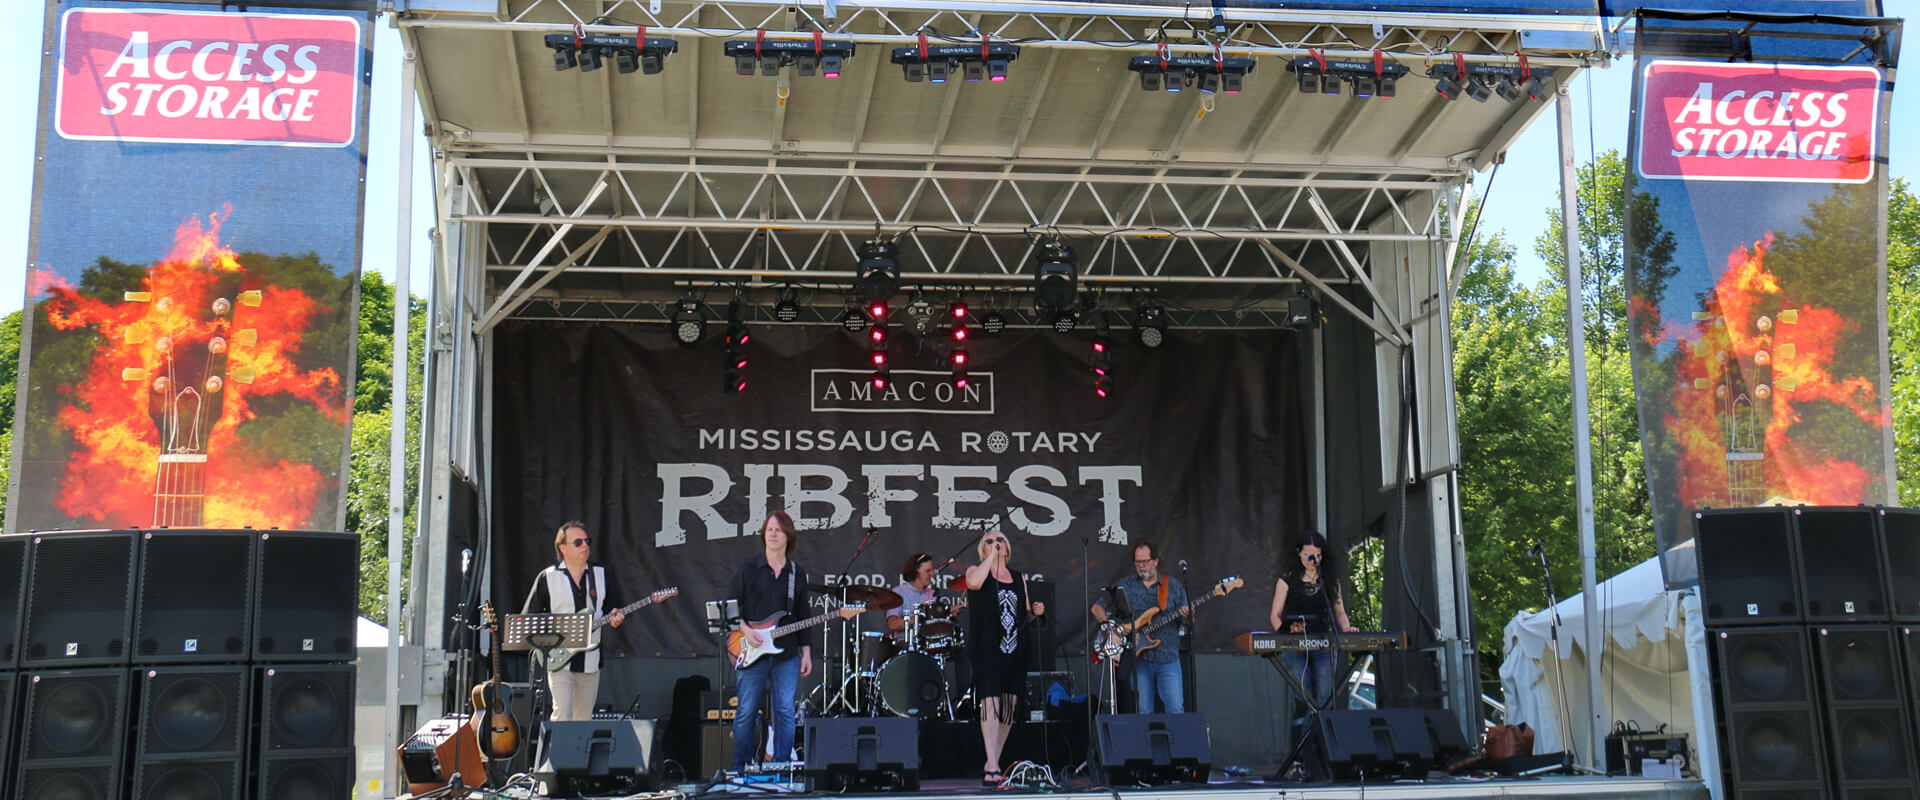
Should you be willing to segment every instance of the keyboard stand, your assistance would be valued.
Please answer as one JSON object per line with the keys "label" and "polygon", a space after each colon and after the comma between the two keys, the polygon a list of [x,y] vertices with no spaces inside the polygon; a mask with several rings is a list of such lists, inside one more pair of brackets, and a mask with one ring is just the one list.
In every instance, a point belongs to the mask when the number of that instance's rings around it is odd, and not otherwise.
{"label": "keyboard stand", "polygon": [[[1335,643],[1333,647],[1337,659],[1344,659],[1344,665],[1334,673],[1343,677],[1332,687],[1331,696],[1323,703],[1318,699],[1310,696],[1300,678],[1287,668],[1282,658],[1283,653],[1271,653],[1266,656],[1270,663],[1281,675],[1294,695],[1307,709],[1301,734],[1296,740],[1287,757],[1280,762],[1278,771],[1271,780],[1284,780],[1290,769],[1297,764],[1315,778],[1332,778],[1331,763],[1326,751],[1321,721],[1322,712],[1337,707],[1348,697],[1356,668],[1360,662],[1358,654],[1345,652],[1338,647],[1338,632],[1331,634]],[[1312,763],[1306,760],[1307,744],[1318,741],[1319,745]],[[1318,651],[1295,651],[1306,653]]]}

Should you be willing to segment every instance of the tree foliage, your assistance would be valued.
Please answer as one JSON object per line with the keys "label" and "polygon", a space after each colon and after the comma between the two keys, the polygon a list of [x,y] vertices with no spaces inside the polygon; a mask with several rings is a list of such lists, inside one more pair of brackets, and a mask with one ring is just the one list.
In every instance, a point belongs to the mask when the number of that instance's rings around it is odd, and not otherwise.
{"label": "tree foliage", "polygon": [[[347,497],[347,529],[361,535],[359,614],[377,622],[386,623],[387,602],[389,491],[394,287],[376,274],[362,273],[353,423]],[[420,435],[426,314],[425,304],[417,297],[409,297],[408,432],[405,455],[407,464],[403,556],[410,563],[417,516],[421,439]],[[403,562],[403,574],[411,564]]]}

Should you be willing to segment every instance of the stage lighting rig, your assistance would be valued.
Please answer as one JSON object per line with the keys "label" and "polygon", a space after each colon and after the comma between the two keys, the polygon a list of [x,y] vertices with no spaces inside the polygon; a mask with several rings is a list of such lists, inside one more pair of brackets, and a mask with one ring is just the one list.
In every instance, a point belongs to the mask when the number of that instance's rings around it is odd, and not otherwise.
{"label": "stage lighting rig", "polygon": [[1410,69],[1404,65],[1386,62],[1383,52],[1375,51],[1372,61],[1330,61],[1315,50],[1312,56],[1292,60],[1286,68],[1296,74],[1300,93],[1336,96],[1342,93],[1344,85],[1351,84],[1353,96],[1357,98],[1396,98],[1398,79],[1410,73]]}
{"label": "stage lighting rig", "polygon": [[800,318],[800,310],[797,301],[797,291],[790,285],[782,289],[772,312],[776,321],[783,323],[794,323]]}
{"label": "stage lighting rig", "polygon": [[993,310],[982,316],[981,323],[981,330],[990,335],[997,335],[1005,331],[1006,323],[1005,316],[999,311]]}
{"label": "stage lighting rig", "polygon": [[868,306],[868,314],[883,319],[886,315],[886,301],[898,292],[899,284],[898,247],[892,242],[875,238],[867,241],[857,248],[858,268],[857,288]]}
{"label": "stage lighting rig", "polygon": [[678,50],[677,41],[671,38],[647,37],[643,26],[638,36],[630,37],[570,34],[551,34],[545,37],[545,45],[553,50],[556,71],[566,71],[577,66],[582,73],[595,72],[610,58],[620,74],[631,74],[637,71],[649,75],[660,73],[668,56]]}
{"label": "stage lighting rig", "polygon": [[1204,93],[1224,92],[1230,94],[1241,92],[1246,78],[1255,68],[1256,62],[1250,58],[1225,58],[1217,50],[1210,56],[1169,56],[1164,43],[1157,55],[1139,56],[1130,59],[1128,70],[1138,73],[1142,90],[1153,91],[1179,92],[1186,88],[1197,88]]}
{"label": "stage lighting rig", "polygon": [[676,342],[682,347],[690,349],[696,347],[704,335],[705,321],[698,299],[690,294],[678,301],[678,309],[671,319],[671,329]]}
{"label": "stage lighting rig", "polygon": [[1552,97],[1552,91],[1544,77],[1531,68],[1525,56],[1519,56],[1517,65],[1467,64],[1461,54],[1455,54],[1453,64],[1437,64],[1429,67],[1428,75],[1436,81],[1436,91],[1451,101],[1463,94],[1483,103],[1496,94],[1508,102],[1518,102],[1524,99],[1542,103]]}
{"label": "stage lighting rig", "polygon": [[957,71],[969,82],[978,82],[983,79],[996,83],[1006,81],[1010,62],[1018,58],[1020,47],[1009,44],[992,44],[985,38],[977,45],[929,45],[927,38],[923,33],[917,46],[893,49],[890,61],[902,66],[905,81],[912,82],[946,83]]}
{"label": "stage lighting rig", "polygon": [[[970,358],[966,343],[969,337],[969,331],[966,325],[964,313],[950,315],[952,326],[949,336],[949,356],[952,372],[951,380],[956,388],[965,388],[969,383],[968,371],[970,364]],[[964,305],[956,304],[955,309],[964,312]]]}
{"label": "stage lighting rig", "polygon": [[1064,334],[1072,332],[1078,323],[1078,312],[1073,309],[1064,308],[1056,311],[1052,316],[1050,322],[1052,329],[1057,333]]}
{"label": "stage lighting rig", "polygon": [[1101,316],[1092,340],[1089,358],[1089,367],[1095,377],[1093,388],[1097,396],[1103,398],[1110,396],[1112,389],[1111,377],[1112,361],[1110,346],[1110,332],[1105,317]]}
{"label": "stage lighting rig", "polygon": [[1285,307],[1281,314],[1280,327],[1291,330],[1305,330],[1318,326],[1321,321],[1316,301],[1310,295],[1300,294],[1287,299]]}
{"label": "stage lighting rig", "polygon": [[870,361],[872,368],[871,380],[873,388],[877,390],[884,389],[890,381],[889,348],[888,335],[883,321],[875,323],[869,330]]}
{"label": "stage lighting rig", "polygon": [[1070,310],[1077,300],[1077,271],[1075,254],[1072,248],[1055,239],[1039,244],[1035,255],[1037,264],[1035,275],[1036,298],[1041,309]]}
{"label": "stage lighting rig", "polygon": [[742,302],[737,299],[729,305],[725,344],[725,366],[723,374],[723,393],[736,393],[744,391],[746,385],[744,371],[748,362],[746,350],[746,346],[750,340],[750,334],[742,318]]}
{"label": "stage lighting rig", "polygon": [[933,310],[931,305],[916,289],[905,311],[909,329],[917,336],[923,337],[932,332],[933,328]]}
{"label": "stage lighting rig", "polygon": [[863,310],[855,308],[848,308],[839,319],[844,330],[854,333],[862,332],[870,326]]}
{"label": "stage lighting rig", "polygon": [[738,76],[753,76],[757,70],[764,76],[777,76],[783,66],[793,66],[799,77],[839,78],[845,62],[855,54],[855,43],[850,40],[829,40],[816,30],[810,40],[796,39],[769,39],[766,31],[760,30],[755,39],[724,42],[723,53],[734,60]]}
{"label": "stage lighting rig", "polygon": [[1157,305],[1150,304],[1140,306],[1135,312],[1133,323],[1137,342],[1150,349],[1157,348],[1164,343],[1168,323],[1164,309]]}

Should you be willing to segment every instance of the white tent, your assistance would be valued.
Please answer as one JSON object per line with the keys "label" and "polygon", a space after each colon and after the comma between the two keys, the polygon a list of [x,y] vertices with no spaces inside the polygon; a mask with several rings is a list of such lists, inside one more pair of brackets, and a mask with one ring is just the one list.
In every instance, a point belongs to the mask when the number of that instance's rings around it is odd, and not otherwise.
{"label": "white tent", "polygon": [[[1645,731],[1664,723],[1668,730],[1689,736],[1691,774],[1701,776],[1715,798],[1722,798],[1705,636],[1698,596],[1693,590],[1666,591],[1657,557],[1640,564],[1598,585],[1598,603],[1606,644],[1602,654],[1603,716],[1610,724],[1629,720]],[[1557,640],[1552,609],[1519,614],[1504,627],[1505,659],[1500,670],[1509,723],[1525,722],[1536,729],[1535,752],[1574,751],[1577,763],[1584,762],[1591,738],[1588,715],[1583,597],[1579,593],[1558,603]]]}

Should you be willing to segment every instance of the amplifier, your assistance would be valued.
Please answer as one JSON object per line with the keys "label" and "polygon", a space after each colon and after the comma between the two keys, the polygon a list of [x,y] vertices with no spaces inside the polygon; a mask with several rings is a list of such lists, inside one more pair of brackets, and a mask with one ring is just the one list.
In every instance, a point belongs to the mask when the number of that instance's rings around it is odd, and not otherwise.
{"label": "amplifier", "polygon": [[1025,692],[1021,701],[1029,716],[1030,721],[1039,722],[1049,720],[1049,697],[1054,686],[1059,685],[1067,695],[1071,696],[1073,687],[1072,671],[1030,671],[1026,673]]}
{"label": "amplifier", "polygon": [[709,722],[730,722],[736,718],[738,699],[736,695],[724,695],[717,691],[700,691],[702,720]]}
{"label": "amplifier", "polygon": [[1611,775],[1642,775],[1642,759],[1653,759],[1664,761],[1680,759],[1683,770],[1691,766],[1687,735],[1661,731],[1645,732],[1616,730],[1605,737],[1607,773]]}
{"label": "amplifier", "polygon": [[488,782],[484,762],[480,756],[476,734],[466,727],[468,715],[457,714],[428,721],[399,748],[399,757],[408,787],[408,793],[416,795],[439,789],[447,785],[453,773],[459,773],[462,785],[470,787],[484,786]]}

